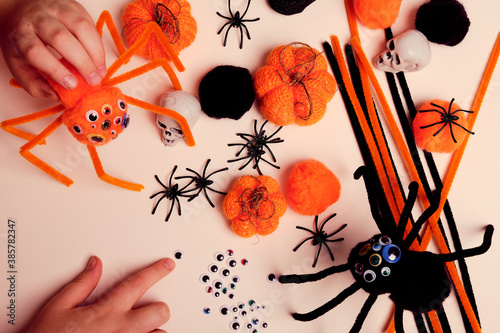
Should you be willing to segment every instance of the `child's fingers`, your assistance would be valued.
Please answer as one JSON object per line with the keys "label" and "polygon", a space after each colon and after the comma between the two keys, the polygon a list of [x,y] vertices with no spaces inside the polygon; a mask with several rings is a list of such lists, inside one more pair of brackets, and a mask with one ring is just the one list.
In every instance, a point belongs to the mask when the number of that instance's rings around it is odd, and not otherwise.
{"label": "child's fingers", "polygon": [[127,317],[127,327],[133,332],[138,332],[143,331],[148,332],[156,329],[164,324],[169,320],[170,316],[170,311],[168,307],[165,303],[161,302],[152,303],[140,308],[133,310]]}
{"label": "child's fingers", "polygon": [[107,302],[114,304],[114,306],[124,309],[129,309],[141,298],[144,293],[160,280],[167,275],[174,269],[175,265],[172,259],[167,259],[160,260],[148,267],[138,272],[122,283],[106,297]]}

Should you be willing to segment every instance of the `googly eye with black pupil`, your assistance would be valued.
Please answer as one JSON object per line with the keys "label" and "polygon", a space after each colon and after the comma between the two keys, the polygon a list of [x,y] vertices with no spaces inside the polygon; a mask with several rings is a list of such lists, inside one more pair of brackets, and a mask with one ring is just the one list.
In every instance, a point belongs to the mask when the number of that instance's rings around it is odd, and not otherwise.
{"label": "googly eye with black pupil", "polygon": [[208,270],[212,273],[214,273],[218,272],[219,269],[217,265],[215,264],[210,264],[208,268]]}
{"label": "googly eye with black pupil", "polygon": [[390,237],[384,235],[380,237],[379,242],[380,244],[384,246],[390,244],[392,244],[392,241]]}
{"label": "googly eye with black pupil", "polygon": [[246,325],[245,325],[247,329],[251,329],[253,327],[251,323],[246,323]]}
{"label": "googly eye with black pupil", "polygon": [[276,275],[272,273],[270,274],[268,274],[267,278],[268,282],[271,282],[272,283],[276,281]]}
{"label": "googly eye with black pupil", "polygon": [[258,318],[254,318],[253,320],[252,318],[252,324],[254,325],[258,325],[260,321]]}
{"label": "googly eye with black pupil", "polygon": [[211,286],[207,286],[205,289],[206,292],[208,293],[212,293],[213,292],[213,288]]}
{"label": "googly eye with black pupil", "polygon": [[374,243],[372,247],[374,251],[381,251],[379,250],[383,247],[382,246],[379,242],[375,242],[377,243]]}
{"label": "googly eye with black pupil", "polygon": [[229,283],[229,288],[232,290],[236,289],[236,284],[232,283],[230,285]]}
{"label": "googly eye with black pupil", "polygon": [[233,268],[237,266],[237,261],[235,259],[229,258],[227,261],[228,266]]}
{"label": "googly eye with black pupil", "polygon": [[241,262],[243,266],[245,266],[249,263],[247,259],[242,259]]}
{"label": "googly eye with black pupil", "polygon": [[115,135],[116,133],[115,129],[114,131],[113,129],[111,132],[112,135]]}
{"label": "googly eye with black pupil", "polygon": [[234,331],[235,331],[239,330],[241,326],[240,327],[240,323],[236,320],[235,320],[230,323],[230,329]]}
{"label": "googly eye with black pupil", "polygon": [[262,322],[261,325],[262,328],[268,328],[268,326],[269,326],[267,322]]}
{"label": "googly eye with black pupil", "polygon": [[381,275],[385,277],[389,276],[391,272],[391,271],[389,267],[383,267],[381,270]]}
{"label": "googly eye with black pupil", "polygon": [[245,317],[247,314],[248,313],[244,310],[242,310],[241,312],[240,310],[240,315],[241,317]]}
{"label": "googly eye with black pupil", "polygon": [[206,284],[210,282],[210,276],[206,274],[204,274],[200,276],[200,281],[201,283]]}
{"label": "googly eye with black pupil", "polygon": [[111,114],[112,113],[112,109],[111,105],[107,104],[105,104],[101,107],[101,111],[103,115],[107,116]]}
{"label": "googly eye with black pupil", "polygon": [[369,259],[370,264],[374,267],[376,267],[380,265],[382,261],[382,257],[378,254],[372,254]]}
{"label": "googly eye with black pupil", "polygon": [[127,106],[126,102],[121,99],[118,99],[117,103],[119,108],[121,111],[125,111],[127,107]]}
{"label": "googly eye with black pupil", "polygon": [[120,117],[115,117],[113,121],[115,125],[119,125],[122,121],[122,118]]}
{"label": "googly eye with black pupil", "polygon": [[230,299],[234,299],[235,295],[236,294],[230,293],[229,292],[228,298]]}
{"label": "googly eye with black pupil", "polygon": [[220,313],[223,315],[227,315],[229,312],[229,308],[226,306],[222,306],[220,309]]}
{"label": "googly eye with black pupil", "polygon": [[229,256],[233,256],[234,255],[234,251],[230,249],[229,248],[226,252],[227,255]]}
{"label": "googly eye with black pupil", "polygon": [[185,256],[183,251],[181,250],[176,250],[174,253],[174,258],[178,260],[185,258],[183,257]]}
{"label": "googly eye with black pupil", "polygon": [[108,120],[104,120],[106,121],[103,121],[101,125],[101,129],[104,131],[108,130],[111,126],[111,122]]}
{"label": "googly eye with black pupil", "polygon": [[214,291],[212,294],[213,297],[216,298],[220,297],[221,293],[218,291]]}
{"label": "googly eye with black pupil", "polygon": [[245,307],[245,303],[241,302],[240,301],[237,305],[239,309],[243,309]]}
{"label": "googly eye with black pupil", "polygon": [[122,125],[122,129],[126,129],[128,126],[130,122],[130,116],[127,112],[123,117]]}
{"label": "googly eye with black pupil", "polygon": [[210,314],[211,313],[211,309],[207,307],[203,309],[203,312],[206,314]]}
{"label": "googly eye with black pupil", "polygon": [[82,132],[82,128],[79,126],[75,125],[74,127],[73,125],[73,131],[77,134],[81,134]]}
{"label": "googly eye with black pupil", "polygon": [[237,313],[239,309],[237,306],[233,306],[231,309],[231,310],[233,313]]}
{"label": "googly eye with black pupil", "polygon": [[366,270],[363,275],[364,280],[369,283],[374,282],[376,278],[376,273],[374,271],[370,270]]}
{"label": "googly eye with black pupil", "polygon": [[98,120],[99,116],[97,112],[93,110],[88,110],[86,114],[86,120],[90,122],[94,122]]}
{"label": "googly eye with black pupil", "polygon": [[255,305],[257,303],[253,300],[249,300],[248,303],[250,307],[251,305],[251,307]]}
{"label": "googly eye with black pupil", "polygon": [[226,295],[228,292],[228,288],[227,287],[223,287],[222,290],[222,294]]}
{"label": "googly eye with black pupil", "polygon": [[238,283],[240,281],[240,277],[236,275],[234,276],[233,276],[232,280],[234,283]]}
{"label": "googly eye with black pupil", "polygon": [[221,262],[223,261],[225,257],[223,253],[222,252],[218,252],[216,253],[215,253],[214,257],[216,261]]}
{"label": "googly eye with black pupil", "polygon": [[222,278],[223,277],[227,277],[231,275],[229,274],[231,274],[229,269],[227,268],[223,268],[220,273],[221,273]]}
{"label": "googly eye with black pupil", "polygon": [[364,270],[364,267],[362,263],[356,263],[355,266],[355,272],[360,275],[363,274]]}
{"label": "googly eye with black pupil", "polygon": [[223,285],[222,281],[218,280],[215,280],[213,284],[213,287],[216,289],[220,289],[224,286]]}
{"label": "googly eye with black pupil", "polygon": [[360,256],[364,256],[365,255],[372,249],[372,245],[367,243],[368,244],[366,244],[360,249],[359,254]]}
{"label": "googly eye with black pupil", "polygon": [[382,256],[387,262],[391,263],[395,263],[399,261],[401,257],[401,251],[398,246],[391,244],[389,244],[384,247],[382,251]]}

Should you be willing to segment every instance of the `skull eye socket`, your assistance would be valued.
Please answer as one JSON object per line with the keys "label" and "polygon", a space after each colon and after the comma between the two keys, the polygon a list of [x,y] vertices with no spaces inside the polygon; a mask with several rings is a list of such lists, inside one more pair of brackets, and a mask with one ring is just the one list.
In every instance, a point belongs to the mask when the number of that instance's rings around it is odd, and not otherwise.
{"label": "skull eye socket", "polygon": [[401,62],[399,57],[396,53],[393,58],[393,63],[396,65],[400,65],[401,63]]}
{"label": "skull eye socket", "polygon": [[157,123],[159,127],[164,128],[162,129],[166,129],[166,125],[158,121]]}
{"label": "skull eye socket", "polygon": [[112,113],[112,109],[111,105],[107,104],[104,104],[101,109],[101,110],[103,114],[103,115],[107,116],[111,114]]}
{"label": "skull eye socket", "polygon": [[126,102],[121,99],[118,99],[117,103],[119,108],[121,111],[125,111],[127,107],[127,106]]}
{"label": "skull eye socket", "polygon": [[183,131],[180,129],[172,128],[171,131],[172,131],[174,135],[182,136],[183,135]]}
{"label": "skull eye socket", "polygon": [[394,50],[395,48],[394,40],[392,40],[388,42],[387,47],[389,50]]}
{"label": "skull eye socket", "polygon": [[87,110],[86,117],[87,121],[92,122],[93,122],[97,121],[99,117],[98,113],[94,110],[89,110],[88,112]]}

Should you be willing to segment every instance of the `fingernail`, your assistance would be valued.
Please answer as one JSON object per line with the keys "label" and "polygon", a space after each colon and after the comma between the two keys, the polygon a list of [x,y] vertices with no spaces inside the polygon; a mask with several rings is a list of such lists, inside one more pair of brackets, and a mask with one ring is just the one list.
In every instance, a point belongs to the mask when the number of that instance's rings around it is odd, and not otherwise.
{"label": "fingernail", "polygon": [[97,261],[94,255],[89,261],[86,268],[87,271],[91,271],[96,265]]}
{"label": "fingernail", "polygon": [[98,72],[94,72],[89,76],[88,80],[90,85],[92,86],[96,86],[101,83],[102,79],[102,78]]}
{"label": "fingernail", "polygon": [[163,262],[164,265],[170,270],[174,269],[175,267],[175,263],[172,259],[168,258],[166,258]]}
{"label": "fingernail", "polygon": [[64,77],[62,81],[63,85],[66,89],[73,89],[77,87],[78,83],[78,81],[76,77],[72,75],[68,75]]}
{"label": "fingernail", "polygon": [[103,78],[106,76],[107,72],[106,66],[99,66],[97,69],[102,79]]}

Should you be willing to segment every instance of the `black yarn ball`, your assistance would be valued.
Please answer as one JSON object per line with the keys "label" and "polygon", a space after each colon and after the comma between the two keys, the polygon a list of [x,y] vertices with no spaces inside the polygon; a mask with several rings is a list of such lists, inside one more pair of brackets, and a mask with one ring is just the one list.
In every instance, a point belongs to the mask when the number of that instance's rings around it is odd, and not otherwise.
{"label": "black yarn ball", "polygon": [[210,117],[218,119],[227,118],[238,120],[251,108],[255,99],[255,94],[252,77],[250,73],[246,68],[225,65],[216,67],[208,73],[205,76],[201,81],[199,87],[199,98],[202,110],[206,114]]}
{"label": "black yarn ball", "polygon": [[416,29],[422,32],[427,38],[431,42],[450,46],[454,46],[460,43],[465,37],[469,30],[470,22],[463,5],[455,0],[433,0],[421,6],[418,10],[416,16]]}
{"label": "black yarn ball", "polygon": [[316,0],[267,0],[272,9],[281,14],[286,15],[292,15],[300,13],[308,6]]}

